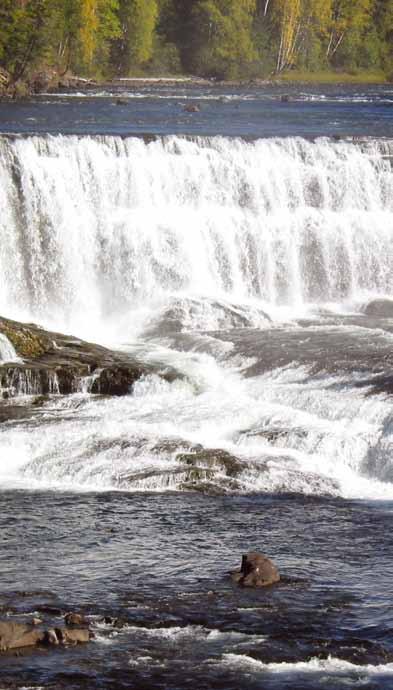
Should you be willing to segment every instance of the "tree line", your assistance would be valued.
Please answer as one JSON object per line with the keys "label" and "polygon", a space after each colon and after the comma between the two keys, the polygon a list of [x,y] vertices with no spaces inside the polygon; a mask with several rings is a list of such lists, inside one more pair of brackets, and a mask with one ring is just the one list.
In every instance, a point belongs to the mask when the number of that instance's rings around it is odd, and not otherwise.
{"label": "tree line", "polygon": [[303,71],[340,70],[382,70],[393,79],[393,0],[0,0],[0,65],[11,73],[13,80],[21,79],[30,70],[49,65],[64,75],[68,70],[80,75],[108,77],[147,74],[168,74],[187,73],[220,79],[263,77],[295,69]]}

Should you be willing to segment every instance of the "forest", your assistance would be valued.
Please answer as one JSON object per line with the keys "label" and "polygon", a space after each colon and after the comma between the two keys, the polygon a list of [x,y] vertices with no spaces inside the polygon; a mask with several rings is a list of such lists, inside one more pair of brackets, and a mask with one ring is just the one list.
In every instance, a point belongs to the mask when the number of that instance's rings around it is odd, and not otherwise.
{"label": "forest", "polygon": [[61,74],[71,73],[98,78],[111,78],[125,76],[189,74],[221,80],[263,78],[295,72],[344,72],[379,71],[393,80],[393,0],[0,0],[0,66],[10,74],[13,81],[23,79],[30,71],[49,66]]}

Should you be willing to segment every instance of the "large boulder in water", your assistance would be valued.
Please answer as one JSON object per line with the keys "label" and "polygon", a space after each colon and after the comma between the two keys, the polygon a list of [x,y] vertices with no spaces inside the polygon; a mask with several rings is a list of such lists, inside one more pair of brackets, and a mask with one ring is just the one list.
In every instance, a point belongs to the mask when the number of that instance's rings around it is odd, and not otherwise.
{"label": "large boulder in water", "polygon": [[32,626],[10,621],[0,621],[0,651],[6,651],[11,649],[15,649],[34,646],[43,641],[45,636],[44,632],[36,629]]}
{"label": "large boulder in water", "polygon": [[370,317],[383,318],[393,318],[393,300],[380,298],[370,301],[363,309],[363,313]]}
{"label": "large boulder in water", "polygon": [[266,587],[278,582],[280,579],[279,571],[273,562],[266,556],[257,552],[251,552],[242,556],[242,562],[240,571],[235,571],[231,574],[233,581],[244,587]]}

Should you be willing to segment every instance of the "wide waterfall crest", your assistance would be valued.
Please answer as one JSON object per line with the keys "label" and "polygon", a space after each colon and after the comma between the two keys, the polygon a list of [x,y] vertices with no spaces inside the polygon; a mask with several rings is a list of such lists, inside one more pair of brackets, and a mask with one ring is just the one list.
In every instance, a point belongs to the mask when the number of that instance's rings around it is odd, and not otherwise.
{"label": "wide waterfall crest", "polygon": [[0,314],[23,314],[64,323],[88,312],[92,320],[123,313],[154,300],[197,295],[238,302],[257,299],[273,305],[295,305],[365,299],[370,295],[387,294],[393,290],[393,201],[392,142],[346,143],[320,139],[314,143],[299,139],[274,139],[249,142],[218,137],[209,139],[162,138],[148,143],[139,138],[51,136],[8,139],[0,138],[1,214],[0,274],[2,278]]}

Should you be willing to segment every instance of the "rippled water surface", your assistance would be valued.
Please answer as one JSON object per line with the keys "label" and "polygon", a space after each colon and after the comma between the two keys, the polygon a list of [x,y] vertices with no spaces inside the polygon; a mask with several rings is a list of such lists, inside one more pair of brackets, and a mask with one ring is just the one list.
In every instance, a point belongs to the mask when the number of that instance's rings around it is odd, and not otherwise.
{"label": "rippled water surface", "polygon": [[[0,131],[23,133],[115,134],[123,136],[133,134],[161,135],[170,134],[245,136],[250,138],[280,136],[364,136],[393,137],[393,89],[392,85],[378,86],[294,86],[288,85],[256,87],[251,84],[243,87],[145,86],[129,88],[125,85],[106,89],[91,89],[86,92],[65,92],[58,94],[41,95],[27,102],[0,105]],[[189,104],[197,105],[200,112],[188,113],[183,110]],[[116,103],[120,96],[121,104]]]}
{"label": "rippled water surface", "polygon": [[[392,592],[392,569],[389,555],[392,545],[392,505],[288,496],[268,496],[208,498],[177,494],[160,495],[123,493],[77,494],[6,492],[1,497],[2,573],[2,606],[15,612],[46,606],[63,610],[77,606],[92,616],[119,615],[126,625],[121,629],[95,624],[96,637],[87,654],[81,648],[3,660],[2,677],[30,684],[50,682],[54,687],[85,688],[94,679],[95,687],[193,687],[230,688],[249,687],[287,688],[342,687],[341,683],[363,688],[390,687],[393,670],[390,607]],[[274,554],[284,579],[274,590],[254,592],[236,589],[226,572],[237,566],[239,552],[257,546]],[[25,595],[14,594],[16,578]]]}

